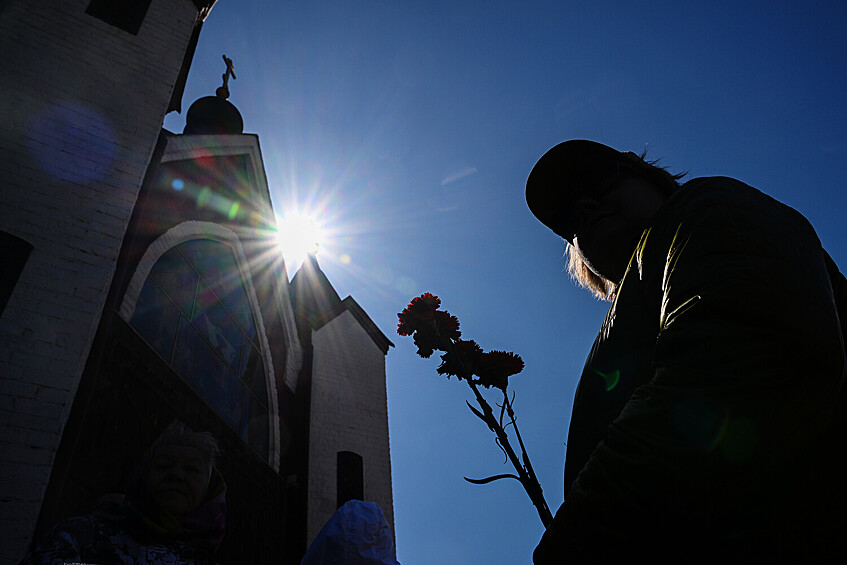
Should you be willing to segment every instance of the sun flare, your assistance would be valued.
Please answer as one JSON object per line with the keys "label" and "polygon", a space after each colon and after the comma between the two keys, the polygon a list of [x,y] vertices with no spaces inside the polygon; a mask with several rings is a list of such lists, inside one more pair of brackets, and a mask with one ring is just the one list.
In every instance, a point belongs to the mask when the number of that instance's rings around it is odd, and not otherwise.
{"label": "sun flare", "polygon": [[286,262],[300,264],[308,254],[317,254],[323,242],[324,236],[323,230],[315,218],[309,215],[300,212],[287,214],[278,219],[278,238],[281,249]]}

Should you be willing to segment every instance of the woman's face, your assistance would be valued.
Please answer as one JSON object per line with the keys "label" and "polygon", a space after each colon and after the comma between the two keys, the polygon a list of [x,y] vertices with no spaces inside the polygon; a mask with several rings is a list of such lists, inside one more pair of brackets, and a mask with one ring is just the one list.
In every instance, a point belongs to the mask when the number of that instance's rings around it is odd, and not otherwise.
{"label": "woman's face", "polygon": [[203,500],[208,486],[211,474],[211,465],[198,449],[189,446],[165,445],[156,448],[152,459],[148,482],[149,488],[153,497],[164,510],[177,517],[182,517],[198,507]]}

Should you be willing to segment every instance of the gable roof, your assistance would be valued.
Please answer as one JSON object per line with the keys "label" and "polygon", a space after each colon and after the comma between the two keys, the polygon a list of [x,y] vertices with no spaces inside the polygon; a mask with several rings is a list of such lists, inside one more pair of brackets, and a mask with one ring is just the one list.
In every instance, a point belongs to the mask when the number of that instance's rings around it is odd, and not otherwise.
{"label": "gable roof", "polygon": [[312,331],[316,331],[338,316],[346,311],[350,312],[353,316],[384,354],[394,345],[377,326],[362,308],[351,296],[341,299],[318,264],[317,260],[311,253],[292,279],[290,285],[292,304],[296,315],[298,327],[302,337]]}

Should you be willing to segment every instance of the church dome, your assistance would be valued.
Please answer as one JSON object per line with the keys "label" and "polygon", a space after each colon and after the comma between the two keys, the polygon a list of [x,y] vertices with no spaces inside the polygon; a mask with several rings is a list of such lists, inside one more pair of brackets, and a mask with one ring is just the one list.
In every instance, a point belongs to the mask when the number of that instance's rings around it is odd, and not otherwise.
{"label": "church dome", "polygon": [[205,134],[243,134],[243,119],[237,108],[222,96],[206,96],[195,101],[190,107],[186,115],[186,124],[183,133],[188,135]]}
{"label": "church dome", "polygon": [[226,65],[226,71],[222,76],[223,84],[216,89],[215,96],[206,96],[195,101],[190,107],[186,115],[186,124],[183,133],[188,135],[211,134],[216,135],[239,134],[243,133],[243,119],[237,108],[227,100],[230,95],[228,86],[229,78],[236,78],[232,61],[224,54],[223,59]]}

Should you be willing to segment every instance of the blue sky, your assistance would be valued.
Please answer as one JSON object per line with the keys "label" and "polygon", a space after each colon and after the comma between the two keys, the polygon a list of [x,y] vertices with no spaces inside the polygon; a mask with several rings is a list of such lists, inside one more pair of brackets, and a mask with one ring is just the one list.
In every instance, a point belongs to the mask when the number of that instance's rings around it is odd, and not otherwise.
{"label": "blue sky", "polygon": [[[483,348],[515,351],[523,357],[527,369],[511,379],[520,428],[551,509],[562,503],[564,446],[576,380],[607,307],[570,283],[562,262],[563,243],[531,216],[523,197],[525,180],[536,159],[556,142],[573,138],[595,139],[622,150],[644,151],[675,171],[689,171],[689,177],[724,175],[739,178],[806,214],[835,261],[847,270],[847,181],[847,8],[840,2],[655,2],[647,1],[453,2],[270,2],[221,0],[205,21],[182,105],[214,92],[223,71],[222,53],[233,59],[237,78],[230,83],[231,99],[243,114],[246,132],[258,133],[277,215],[294,208],[314,211],[328,234],[317,259],[341,296],[352,295],[396,345],[386,357],[397,551],[402,565],[489,563],[527,563],[543,529],[533,507],[516,481],[474,486],[461,479],[510,471],[490,432],[465,408],[472,395],[465,384],[436,375],[437,359],[420,360],[410,339],[395,335],[396,315],[414,295],[433,291],[462,323],[463,337],[476,340]],[[164,127],[181,133],[185,116],[171,113]]]}

